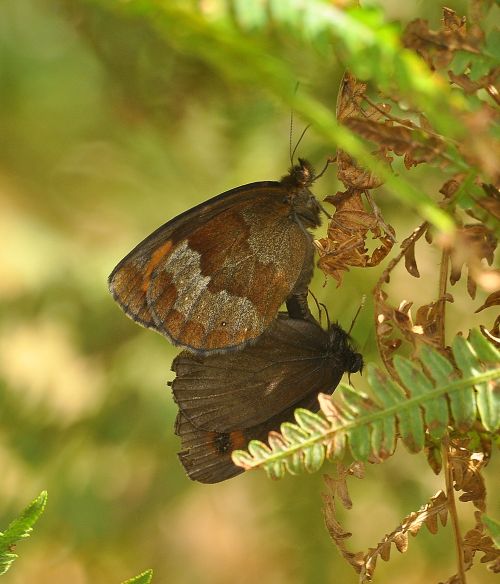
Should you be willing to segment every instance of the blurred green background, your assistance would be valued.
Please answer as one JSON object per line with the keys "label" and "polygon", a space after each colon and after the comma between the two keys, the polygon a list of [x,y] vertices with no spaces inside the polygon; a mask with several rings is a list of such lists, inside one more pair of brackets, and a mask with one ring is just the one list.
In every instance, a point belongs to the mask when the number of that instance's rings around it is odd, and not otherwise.
{"label": "blurred green background", "polygon": [[[323,522],[320,493],[324,490],[321,474],[269,482],[262,473],[248,473],[217,486],[190,483],[175,455],[180,445],[172,431],[176,410],[166,384],[176,349],[158,335],[137,326],[123,315],[107,291],[106,277],[117,262],[148,233],[183,210],[229,188],[252,181],[277,179],[287,171],[290,110],[263,87],[237,82],[211,68],[195,48],[188,54],[161,38],[141,19],[122,18],[89,1],[2,0],[0,7],[0,501],[0,529],[43,489],[49,491],[49,504],[31,539],[17,548],[21,556],[4,580],[13,584],[116,584],[151,566],[155,571],[154,582],[182,584],[357,582],[357,578],[331,544]],[[354,532],[353,549],[371,547],[440,488],[445,480],[432,474],[422,456],[411,456],[402,447],[385,465],[369,468],[365,480],[352,479],[353,511],[342,514],[347,528]],[[456,570],[449,525],[436,536],[421,532],[404,557],[394,552],[390,563],[378,566],[376,581],[391,584],[443,581]],[[280,30],[268,39],[269,47],[301,73],[300,82],[333,110],[342,68],[331,53],[323,56]],[[382,268],[349,271],[340,289],[317,272],[311,289],[328,305],[332,317],[348,327],[363,294],[371,290]],[[420,281],[399,269],[390,283],[395,305],[409,296],[421,305],[435,298],[437,257],[430,248],[419,246]],[[389,17],[403,22],[423,15],[438,25],[441,10],[438,2],[382,2]],[[401,240],[420,222],[414,212],[406,212],[380,189],[378,203]],[[468,316],[472,306],[461,281],[453,291],[456,300],[450,309],[450,334],[482,321],[482,315]],[[352,335],[368,361],[377,360],[372,323],[372,305],[369,299]],[[298,151],[320,168],[333,149],[309,131]],[[422,189],[434,196],[446,177],[420,166],[411,173]],[[319,199],[339,189],[332,169],[314,188]],[[470,584],[494,582],[481,566],[472,570]],[[470,526],[472,509],[466,508],[464,527]],[[365,388],[364,379],[354,376],[355,387]],[[447,2],[460,11],[464,2]],[[304,125],[295,119],[296,136]],[[479,292],[475,308],[486,296]]]}

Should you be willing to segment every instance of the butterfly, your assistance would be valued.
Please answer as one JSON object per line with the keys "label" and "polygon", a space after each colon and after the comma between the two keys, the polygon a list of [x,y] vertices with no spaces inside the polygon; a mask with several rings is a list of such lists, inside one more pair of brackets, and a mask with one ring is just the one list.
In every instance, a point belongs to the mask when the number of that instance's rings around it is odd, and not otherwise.
{"label": "butterfly", "polygon": [[348,334],[337,324],[333,324],[325,331],[316,321],[290,318],[286,313],[279,313],[278,317],[256,343],[235,352],[202,356],[183,351],[173,360],[172,369],[177,375],[171,385],[175,401],[179,407],[175,430],[181,439],[181,451],[178,456],[191,479],[212,484],[239,474],[243,470],[232,463],[231,451],[245,447],[251,439],[265,440],[270,430],[278,430],[282,422],[292,421],[295,408],[303,407],[316,412],[320,408],[317,399],[318,392],[333,393],[344,372],[354,373],[362,370],[364,358],[351,347]]}
{"label": "butterfly", "polygon": [[316,178],[313,168],[307,161],[301,159],[280,181],[254,182],[225,192],[183,213],[160,227],[135,247],[114,269],[109,277],[109,288],[114,298],[126,314],[142,326],[156,330],[175,344],[199,354],[226,351],[241,347],[259,337],[275,318],[281,305],[288,299],[290,312],[297,317],[305,317],[303,298],[312,275],[314,252],[311,235],[307,229],[320,226],[320,205],[309,188]]}

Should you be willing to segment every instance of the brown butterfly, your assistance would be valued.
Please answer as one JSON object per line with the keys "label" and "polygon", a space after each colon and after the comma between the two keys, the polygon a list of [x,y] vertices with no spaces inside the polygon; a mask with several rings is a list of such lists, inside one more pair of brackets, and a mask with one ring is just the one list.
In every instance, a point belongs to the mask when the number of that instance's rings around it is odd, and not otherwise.
{"label": "brown butterfly", "polygon": [[173,361],[172,368],[177,375],[172,384],[173,393],[180,410],[176,423],[176,433],[180,436],[182,448],[179,457],[190,478],[203,482],[217,482],[238,474],[243,471],[232,464],[231,453],[235,448],[245,448],[251,439],[265,440],[270,430],[278,430],[282,422],[293,420],[293,411],[301,406],[316,412],[320,408],[317,399],[318,392],[333,393],[344,372],[354,373],[362,370],[363,358],[351,348],[348,334],[336,323],[325,332],[316,321],[293,319],[282,312],[256,343],[232,353],[201,356],[184,351]]}
{"label": "brown butterfly", "polygon": [[305,316],[303,298],[313,271],[313,252],[312,237],[306,228],[316,228],[320,223],[320,206],[309,188],[316,178],[312,166],[300,158],[299,164],[292,167],[289,173],[278,182],[257,182],[235,188],[194,207],[160,227],[137,246],[116,266],[109,278],[110,291],[125,313],[137,322],[162,334],[175,344],[201,354],[232,349],[243,345],[259,337],[274,319],[282,303],[289,299],[292,316]]}

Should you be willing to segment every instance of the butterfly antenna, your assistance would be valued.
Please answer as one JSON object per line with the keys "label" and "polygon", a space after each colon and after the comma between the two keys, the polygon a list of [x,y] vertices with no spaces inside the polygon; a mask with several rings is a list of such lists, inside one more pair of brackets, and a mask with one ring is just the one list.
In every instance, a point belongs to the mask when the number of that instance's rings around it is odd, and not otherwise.
{"label": "butterfly antenna", "polygon": [[361,301],[352,321],[348,332],[348,335],[350,335],[359,314],[360,314],[361,310],[364,306],[366,301],[366,295],[362,295]]}
{"label": "butterfly antenna", "polygon": [[[292,107],[290,114],[290,120],[289,143],[289,149],[290,163],[292,167],[293,165],[293,157],[295,153],[296,149],[296,147],[295,147],[292,152],[293,130],[294,114],[294,110]],[[295,97],[298,91],[300,85],[300,81],[297,81],[297,82],[294,89],[294,97]]]}
{"label": "butterfly antenna", "polygon": [[319,174],[315,176],[315,180],[316,180],[323,176],[330,164],[333,164],[336,160],[336,156],[329,156],[326,161],[325,165],[322,170]]}
{"label": "butterfly antenna", "polygon": [[311,290],[309,289],[308,291],[309,293],[312,297],[316,305],[318,312],[318,319],[321,326],[322,318],[322,312],[321,305],[318,300],[317,298]]}
{"label": "butterfly antenna", "polygon": [[321,304],[323,307],[324,308],[327,320],[327,326],[329,330],[331,325],[331,321],[330,319],[328,310],[325,304],[321,303]]}
{"label": "butterfly antenna", "polygon": [[306,132],[311,126],[311,124],[308,124],[304,129],[301,134],[291,154],[291,162],[293,166],[293,158],[297,150],[297,149],[301,142]]}

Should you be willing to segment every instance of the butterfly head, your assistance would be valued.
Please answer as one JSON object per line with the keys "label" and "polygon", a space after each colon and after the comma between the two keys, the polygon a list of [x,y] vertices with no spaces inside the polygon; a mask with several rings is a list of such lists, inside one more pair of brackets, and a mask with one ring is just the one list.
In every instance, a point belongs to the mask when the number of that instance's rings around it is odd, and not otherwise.
{"label": "butterfly head", "polygon": [[313,167],[306,159],[298,158],[298,164],[293,166],[292,167],[289,172],[289,175],[295,185],[300,188],[307,188],[311,186],[316,179],[316,175]]}
{"label": "butterfly head", "polygon": [[355,352],[351,344],[349,334],[337,324],[332,324],[329,329],[329,345],[331,352],[339,358],[344,371],[350,374],[360,372],[361,374],[364,364],[363,356],[359,353]]}
{"label": "butterfly head", "polygon": [[316,175],[313,166],[306,160],[299,158],[299,163],[291,168],[288,174],[282,178],[280,182],[285,188],[287,192],[287,201],[291,205],[293,217],[297,219],[306,227],[316,228],[321,224],[320,215],[321,209],[317,200],[309,188],[316,179]]}

